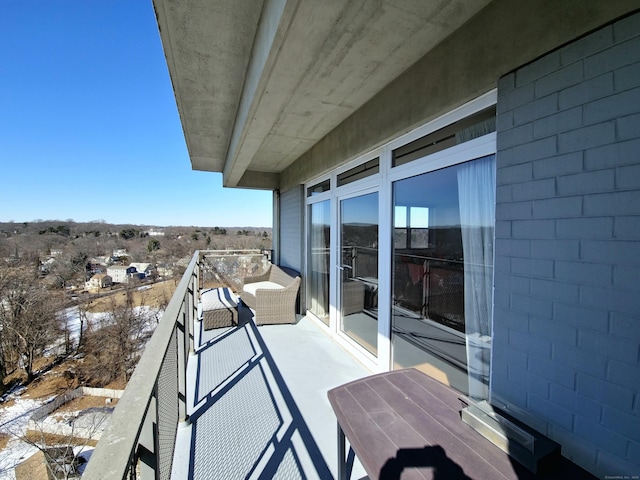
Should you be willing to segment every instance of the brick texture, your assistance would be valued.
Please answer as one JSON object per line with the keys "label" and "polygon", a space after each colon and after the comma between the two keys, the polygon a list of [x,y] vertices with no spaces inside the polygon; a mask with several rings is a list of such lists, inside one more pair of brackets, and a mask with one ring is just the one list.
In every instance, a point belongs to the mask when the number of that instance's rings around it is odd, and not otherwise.
{"label": "brick texture", "polygon": [[640,50],[640,13],[604,27],[503,77],[498,83],[497,180],[498,190],[496,210],[495,290],[492,398],[562,444],[564,454],[598,476],[640,474]]}

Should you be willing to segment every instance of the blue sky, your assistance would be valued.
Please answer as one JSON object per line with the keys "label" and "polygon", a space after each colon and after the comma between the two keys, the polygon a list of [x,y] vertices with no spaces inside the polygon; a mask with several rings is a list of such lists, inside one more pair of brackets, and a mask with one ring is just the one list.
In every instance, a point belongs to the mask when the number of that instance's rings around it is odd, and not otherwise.
{"label": "blue sky", "polygon": [[151,0],[1,0],[0,9],[0,221],[67,220],[155,225],[234,226],[271,227],[271,192],[222,188],[222,174],[192,171],[163,52]]}

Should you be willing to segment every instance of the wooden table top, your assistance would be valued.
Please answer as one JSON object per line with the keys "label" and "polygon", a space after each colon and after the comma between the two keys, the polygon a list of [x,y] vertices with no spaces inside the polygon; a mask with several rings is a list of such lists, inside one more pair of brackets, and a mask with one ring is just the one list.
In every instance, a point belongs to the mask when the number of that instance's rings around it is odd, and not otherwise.
{"label": "wooden table top", "polygon": [[489,480],[508,479],[561,478],[595,478],[568,461],[563,461],[557,472],[550,476],[536,476],[463,422],[459,416],[463,406],[458,392],[415,369],[404,369],[366,377],[330,390],[328,396],[340,425],[351,446],[371,479],[485,479]]}

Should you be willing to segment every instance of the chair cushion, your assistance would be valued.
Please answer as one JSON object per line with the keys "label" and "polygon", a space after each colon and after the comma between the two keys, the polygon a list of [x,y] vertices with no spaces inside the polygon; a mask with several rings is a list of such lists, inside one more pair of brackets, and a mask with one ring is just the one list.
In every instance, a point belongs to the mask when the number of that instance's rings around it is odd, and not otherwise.
{"label": "chair cushion", "polygon": [[203,291],[201,294],[201,305],[202,311],[208,311],[226,308],[237,308],[237,300],[234,294],[229,289],[223,288],[214,289]]}
{"label": "chair cushion", "polygon": [[263,281],[261,282],[256,282],[245,284],[243,287],[243,291],[249,293],[255,297],[257,289],[283,289],[284,287],[274,282]]}

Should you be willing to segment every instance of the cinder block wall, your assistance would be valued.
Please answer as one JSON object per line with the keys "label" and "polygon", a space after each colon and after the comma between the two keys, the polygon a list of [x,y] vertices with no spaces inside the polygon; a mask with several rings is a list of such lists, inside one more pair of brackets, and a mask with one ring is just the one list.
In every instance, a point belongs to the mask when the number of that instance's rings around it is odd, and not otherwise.
{"label": "cinder block wall", "polygon": [[562,444],[564,454],[598,476],[640,474],[640,13],[611,24],[501,78],[498,85],[497,184],[494,329],[492,373],[492,399]]}

